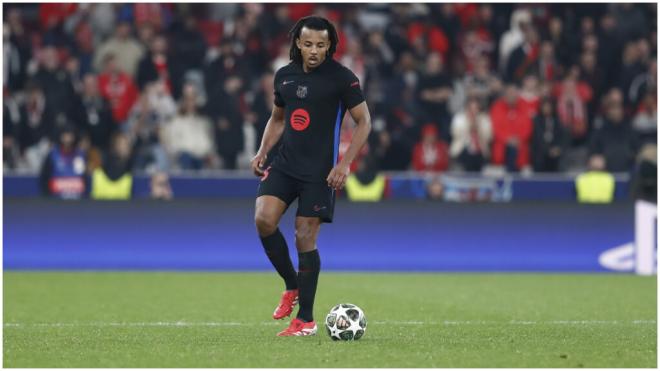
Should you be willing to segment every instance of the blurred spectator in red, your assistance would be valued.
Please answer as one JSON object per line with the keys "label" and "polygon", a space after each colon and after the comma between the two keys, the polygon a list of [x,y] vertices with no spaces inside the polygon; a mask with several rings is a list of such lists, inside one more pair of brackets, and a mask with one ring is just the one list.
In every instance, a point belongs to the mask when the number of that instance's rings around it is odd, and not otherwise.
{"label": "blurred spectator in red", "polygon": [[563,126],[559,121],[555,111],[554,102],[549,98],[543,98],[540,103],[540,112],[534,117],[533,126],[533,132],[531,146],[532,163],[534,171],[539,172],[555,172],[559,170],[560,159],[567,143],[568,136]]}
{"label": "blurred spectator in red", "polygon": [[554,89],[554,95],[557,100],[557,110],[561,123],[568,129],[574,145],[576,144],[583,143],[587,135],[589,118],[587,108],[587,104],[591,101],[593,93],[591,88],[584,82],[579,80],[579,76],[580,72],[578,66],[573,66],[568,72],[566,76],[562,82],[557,84]]}
{"label": "blurred spectator in red", "polygon": [[86,160],[82,151],[76,147],[76,142],[75,129],[71,126],[66,125],[59,131],[57,142],[57,146],[50,151],[42,166],[40,174],[40,183],[43,195],[51,196],[63,199],[79,199],[83,197],[86,191],[85,177],[86,165]]}
{"label": "blurred spectator in red", "polygon": [[414,147],[412,157],[412,166],[415,171],[426,171],[437,172],[447,170],[449,164],[449,160],[447,144],[442,140],[438,138],[438,131],[434,124],[426,124],[422,129],[422,135],[421,139]]}
{"label": "blurred spectator in red", "polygon": [[409,44],[414,48],[417,46],[418,50],[422,50],[433,53],[439,53],[443,58],[447,58],[450,46],[450,42],[446,35],[441,28],[428,22],[418,21],[414,21],[407,27],[407,39]]}
{"label": "blurred spectator in red", "polygon": [[122,125],[126,120],[130,111],[138,97],[138,91],[131,77],[126,73],[119,70],[116,64],[116,58],[114,54],[107,54],[103,62],[104,64],[103,72],[98,77],[98,83],[101,95],[109,101],[112,109],[113,117],[116,123]]}
{"label": "blurred spectator in red", "polygon": [[553,82],[559,71],[559,66],[556,58],[553,44],[549,41],[544,41],[540,44],[538,66],[539,77],[542,82]]}
{"label": "blurred spectator in red", "polygon": [[512,51],[507,61],[505,79],[511,82],[520,83],[525,76],[537,72],[539,52],[538,34],[535,28],[530,26],[523,30],[524,39],[522,44]]}
{"label": "blurred spectator in red", "polygon": [[648,92],[645,96],[640,105],[637,112],[634,117],[632,122],[633,128],[640,138],[642,143],[657,143],[657,98],[652,92]]}
{"label": "blurred spectator in red", "polygon": [[520,98],[517,87],[512,84],[508,84],[505,89],[503,96],[492,105],[490,112],[494,137],[492,155],[492,162],[496,165],[505,165],[508,171],[517,171],[529,166],[530,162],[529,147],[532,131],[532,121],[526,106]]}
{"label": "blurred spectator in red", "polygon": [[457,113],[454,117],[451,125],[452,139],[450,150],[451,157],[457,160],[463,170],[473,172],[480,171],[490,156],[489,148],[492,137],[492,132],[491,121],[487,114],[483,113],[478,99],[472,98],[467,101],[464,111]]}
{"label": "blurred spectator in red", "polygon": [[91,145],[103,151],[107,150],[112,133],[118,128],[113,119],[111,108],[109,102],[101,96],[98,86],[98,78],[92,74],[88,74],[83,77],[81,96],[76,98],[71,115],[74,122],[78,127],[78,131],[82,137],[88,137],[91,142]]}
{"label": "blurred spectator in red", "polygon": [[623,106],[620,101],[612,100],[608,100],[605,112],[605,118],[601,127],[595,131],[589,144],[590,155],[598,154],[604,156],[606,163],[606,169],[611,172],[627,172],[631,170],[639,145],[638,138],[629,121],[625,119]]}
{"label": "blurred spectator in red", "polygon": [[118,70],[132,77],[136,76],[138,64],[145,54],[145,48],[131,35],[132,29],[131,24],[127,21],[123,21],[118,24],[113,37],[104,42],[96,51],[94,58],[94,66],[97,71],[101,71],[104,67],[104,62],[107,56],[111,54],[115,57],[115,63]]}
{"label": "blurred spectator in red", "polygon": [[177,100],[180,96],[183,73],[177,60],[171,57],[168,51],[168,46],[167,39],[162,35],[156,35],[151,43],[149,52],[143,57],[139,63],[136,78],[136,82],[140,90],[143,91],[147,83],[153,82],[159,80],[163,82],[172,96]]}
{"label": "blurred spectator in red", "polygon": [[205,116],[200,114],[198,110],[198,96],[193,85],[186,85],[184,91],[180,105],[180,111],[170,122],[166,123],[163,129],[162,141],[167,153],[178,165],[181,169],[190,170],[199,170],[205,167],[205,164],[210,164],[215,156],[215,150],[213,140],[213,129],[210,120]]}
{"label": "blurred spectator in red", "polygon": [[452,93],[452,83],[448,75],[444,71],[442,57],[439,53],[430,53],[426,60],[425,72],[421,77],[417,87],[421,108],[423,109],[425,121],[435,123],[438,127],[441,137],[447,141],[449,138],[449,125],[451,118],[448,109],[448,101]]}

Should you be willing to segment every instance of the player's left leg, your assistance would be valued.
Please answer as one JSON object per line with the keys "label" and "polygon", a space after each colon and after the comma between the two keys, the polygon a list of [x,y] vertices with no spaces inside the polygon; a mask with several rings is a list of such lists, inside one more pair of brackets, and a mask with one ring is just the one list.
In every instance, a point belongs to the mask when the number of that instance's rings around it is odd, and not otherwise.
{"label": "player's left leg", "polygon": [[299,195],[299,203],[296,215],[296,244],[299,260],[299,270],[297,278],[299,293],[299,311],[289,328],[277,335],[284,336],[298,336],[315,334],[317,329],[313,316],[313,307],[320,269],[320,259],[317,247],[317,240],[321,223],[331,223],[333,219],[335,195],[332,189],[324,182],[317,183],[302,183]]}
{"label": "player's left leg", "polygon": [[321,219],[317,217],[305,217],[297,216],[295,222],[295,235],[296,247],[298,251],[299,263],[297,279],[299,294],[299,311],[296,317],[291,323],[288,328],[279,333],[278,336],[299,336],[314,335],[318,330],[313,318],[313,307],[320,269],[320,257],[316,245],[316,240],[320,229]]}

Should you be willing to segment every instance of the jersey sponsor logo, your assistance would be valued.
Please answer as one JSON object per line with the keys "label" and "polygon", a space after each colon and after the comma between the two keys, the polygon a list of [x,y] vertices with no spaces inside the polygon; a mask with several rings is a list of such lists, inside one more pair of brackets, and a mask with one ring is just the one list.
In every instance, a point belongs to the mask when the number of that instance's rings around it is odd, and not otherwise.
{"label": "jersey sponsor logo", "polygon": [[292,80],[286,81],[287,80],[283,81],[282,85],[286,85],[295,81]]}
{"label": "jersey sponsor logo", "polygon": [[308,112],[305,109],[299,108],[292,112],[290,119],[290,123],[292,128],[297,131],[303,131],[309,126],[310,122],[310,117]]}
{"label": "jersey sponsor logo", "polygon": [[303,86],[299,85],[297,90],[296,95],[301,99],[307,98],[306,97],[308,93],[308,89],[307,86]]}

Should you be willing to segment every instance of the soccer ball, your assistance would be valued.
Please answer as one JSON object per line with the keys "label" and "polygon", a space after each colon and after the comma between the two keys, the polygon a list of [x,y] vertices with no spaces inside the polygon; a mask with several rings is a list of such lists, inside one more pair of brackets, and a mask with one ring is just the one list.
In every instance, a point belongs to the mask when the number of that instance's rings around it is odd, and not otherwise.
{"label": "soccer ball", "polygon": [[344,303],[346,304],[339,304],[332,308],[326,317],[325,326],[328,334],[332,340],[357,340],[361,338],[366,331],[367,325],[367,320],[362,309],[353,304]]}

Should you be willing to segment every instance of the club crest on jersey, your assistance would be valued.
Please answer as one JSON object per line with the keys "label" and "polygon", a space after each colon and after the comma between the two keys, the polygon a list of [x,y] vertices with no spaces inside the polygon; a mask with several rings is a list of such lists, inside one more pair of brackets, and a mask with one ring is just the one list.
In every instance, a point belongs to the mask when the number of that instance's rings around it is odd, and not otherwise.
{"label": "club crest on jersey", "polygon": [[307,86],[303,86],[299,85],[297,89],[296,95],[301,99],[307,98],[306,97],[308,92],[308,90]]}

